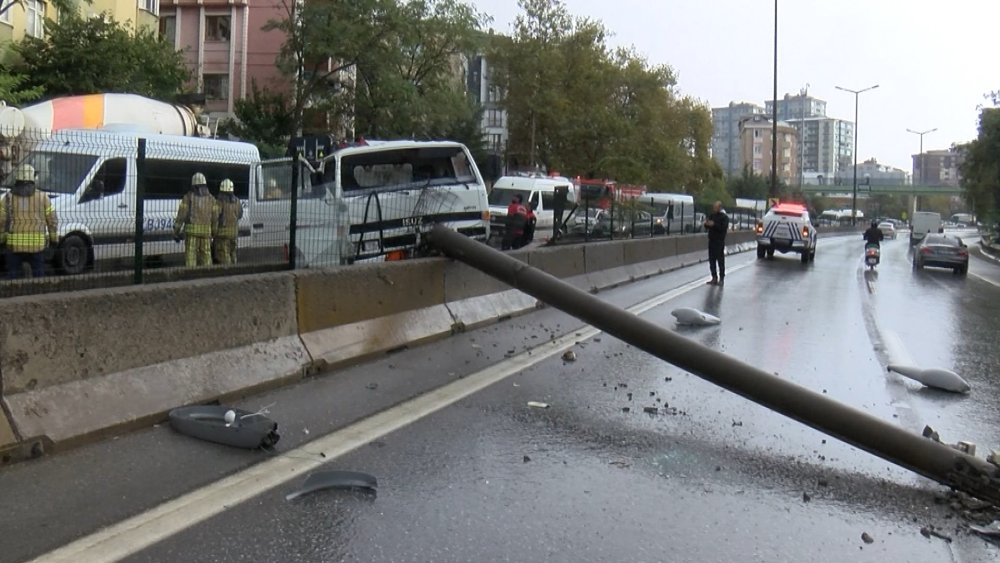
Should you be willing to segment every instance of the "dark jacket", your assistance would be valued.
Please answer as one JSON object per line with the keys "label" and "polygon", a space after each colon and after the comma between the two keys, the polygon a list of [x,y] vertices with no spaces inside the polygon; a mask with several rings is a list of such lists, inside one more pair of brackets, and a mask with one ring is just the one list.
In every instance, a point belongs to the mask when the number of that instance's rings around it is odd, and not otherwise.
{"label": "dark jacket", "polygon": [[729,219],[723,210],[718,212],[710,214],[705,221],[712,221],[713,225],[707,228],[709,245],[724,245],[729,225]]}
{"label": "dark jacket", "polygon": [[881,230],[876,227],[871,227],[866,230],[863,236],[866,242],[869,243],[879,244],[884,238],[884,235]]}

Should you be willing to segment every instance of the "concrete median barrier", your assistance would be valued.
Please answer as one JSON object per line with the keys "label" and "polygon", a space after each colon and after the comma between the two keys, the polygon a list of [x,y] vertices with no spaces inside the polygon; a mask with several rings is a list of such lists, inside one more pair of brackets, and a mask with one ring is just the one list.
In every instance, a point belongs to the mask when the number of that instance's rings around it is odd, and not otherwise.
{"label": "concrete median barrier", "polygon": [[293,277],[289,274],[260,275],[47,295],[0,301],[0,370],[4,399],[15,434],[22,440],[44,435],[56,443],[67,443],[159,416],[176,405],[207,400],[260,387],[291,377],[298,377],[308,358],[297,336]]}
{"label": "concrete median barrier", "polygon": [[[174,407],[234,397],[292,381],[322,369],[358,361],[393,350],[439,338],[537,309],[539,302],[457,262],[441,258],[293,272],[281,272],[13,298],[0,301],[0,462],[15,448],[64,447],[163,418]],[[615,241],[515,251],[512,256],[589,289],[603,289],[705,259],[704,236]],[[679,255],[690,247],[698,254]]]}

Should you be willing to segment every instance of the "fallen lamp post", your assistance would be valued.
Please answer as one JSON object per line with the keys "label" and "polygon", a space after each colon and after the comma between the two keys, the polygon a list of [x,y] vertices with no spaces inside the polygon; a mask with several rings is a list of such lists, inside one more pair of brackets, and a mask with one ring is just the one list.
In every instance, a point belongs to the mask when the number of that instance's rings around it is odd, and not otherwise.
{"label": "fallen lamp post", "polygon": [[927,439],[876,417],[747,364],[605,302],[553,276],[443,226],[435,225],[428,235],[429,242],[450,257],[461,261],[495,278],[638,348],[710,382],[849,444],[947,486],[1000,505],[1000,469],[986,461],[935,441]]}

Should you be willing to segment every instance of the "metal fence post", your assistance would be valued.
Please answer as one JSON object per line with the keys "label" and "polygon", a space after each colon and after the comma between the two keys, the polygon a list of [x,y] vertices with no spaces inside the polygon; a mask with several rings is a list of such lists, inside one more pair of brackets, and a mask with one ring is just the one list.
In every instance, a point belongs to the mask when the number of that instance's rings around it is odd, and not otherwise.
{"label": "metal fence post", "polygon": [[589,242],[590,227],[589,218],[590,203],[589,194],[584,196],[584,215],[585,219],[584,224],[584,238],[585,242]]}
{"label": "metal fence post", "polygon": [[292,189],[290,205],[288,255],[288,268],[292,270],[296,269],[297,241],[297,209],[299,189],[299,185],[301,180],[299,160],[301,156],[301,148],[296,148],[292,163],[291,178]]}
{"label": "metal fence post", "polygon": [[136,165],[136,191],[135,214],[134,259],[134,269],[133,280],[134,284],[143,284],[143,266],[144,258],[143,254],[144,234],[144,208],[146,165],[146,139],[138,138]]}
{"label": "metal fence post", "polygon": [[614,240],[615,216],[615,200],[613,192],[610,201],[610,216],[609,240]]}

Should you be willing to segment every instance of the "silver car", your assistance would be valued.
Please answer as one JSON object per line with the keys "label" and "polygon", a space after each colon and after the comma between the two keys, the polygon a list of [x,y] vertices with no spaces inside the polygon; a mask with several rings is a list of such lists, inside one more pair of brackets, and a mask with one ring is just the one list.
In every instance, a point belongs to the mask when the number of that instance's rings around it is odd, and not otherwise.
{"label": "silver car", "polygon": [[964,275],[968,273],[969,255],[967,247],[959,237],[952,235],[928,233],[913,251],[913,267],[918,270],[928,266],[950,268],[957,274]]}

